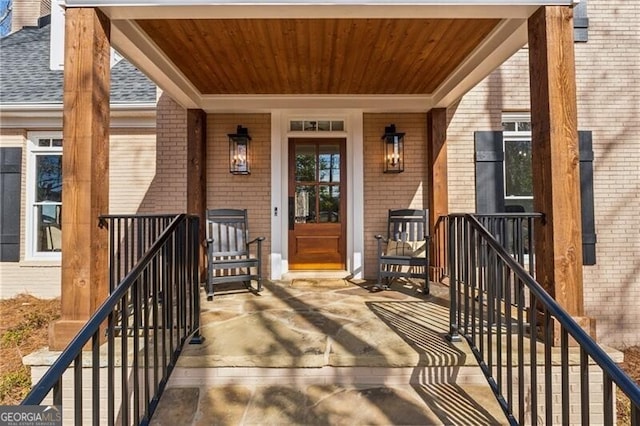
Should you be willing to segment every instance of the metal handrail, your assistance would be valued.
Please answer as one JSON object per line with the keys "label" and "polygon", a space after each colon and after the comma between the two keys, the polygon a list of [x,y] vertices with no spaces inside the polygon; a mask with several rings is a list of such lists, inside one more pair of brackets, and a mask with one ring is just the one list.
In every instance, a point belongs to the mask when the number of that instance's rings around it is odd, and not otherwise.
{"label": "metal handrail", "polygon": [[[93,424],[146,424],[150,420],[185,341],[188,337],[199,332],[199,282],[198,278],[199,226],[198,217],[181,214],[175,217],[100,306],[40,380],[23,400],[22,405],[40,404],[53,390],[53,405],[62,405],[63,375],[73,362],[74,378],[74,420],[77,425],[84,424],[82,400],[83,387],[82,368],[83,349],[91,340],[91,387],[92,391],[91,416]],[[100,349],[105,331],[103,326],[106,322],[107,340],[107,419],[101,418],[100,365]],[[120,333],[121,406],[115,406],[115,342],[117,321],[127,333]],[[128,350],[130,343],[134,353],[130,366]],[[129,381],[133,382],[131,389],[133,399],[129,393]],[[147,406],[139,406],[142,399]]]}
{"label": "metal handrail", "polygon": [[[552,370],[557,363],[552,361],[553,351],[559,352],[561,375],[560,395],[561,405],[561,423],[570,423],[569,362],[569,335],[580,349],[580,414],[582,424],[589,424],[590,407],[596,403],[589,398],[589,359],[599,365],[603,375],[603,424],[613,424],[615,412],[612,383],[616,385],[631,401],[630,414],[632,425],[640,425],[640,388],[547,292],[472,214],[449,215],[450,309],[450,339],[458,341],[461,334],[468,341],[505,413],[513,424],[526,422],[525,409],[524,340],[528,339],[530,346],[530,422],[535,425],[539,420],[537,416],[537,386],[538,362],[536,352],[536,344],[544,345],[544,419],[547,424],[554,423]],[[560,325],[560,343],[553,348],[553,318]],[[526,296],[528,296],[528,325],[524,321]],[[517,414],[514,411],[514,396],[518,398]],[[515,344],[517,360],[514,364],[513,353]],[[512,388],[517,381],[517,392]],[[502,352],[506,344],[506,356]]]}

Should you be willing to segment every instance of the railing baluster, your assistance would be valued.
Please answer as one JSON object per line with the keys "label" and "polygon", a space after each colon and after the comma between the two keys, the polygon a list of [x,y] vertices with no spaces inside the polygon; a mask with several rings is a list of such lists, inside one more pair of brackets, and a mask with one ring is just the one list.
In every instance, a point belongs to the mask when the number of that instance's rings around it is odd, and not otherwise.
{"label": "railing baluster", "polygon": [[511,275],[506,267],[504,268],[505,294],[505,316],[506,338],[506,354],[507,358],[506,365],[506,370],[507,378],[506,376],[507,390],[507,400],[509,407],[513,407],[513,353],[512,318],[512,305],[511,301],[512,297],[512,286]]}
{"label": "railing baluster", "polygon": [[537,317],[538,313],[537,306],[537,299],[531,292],[529,296],[530,302],[529,316],[530,326],[530,353],[531,399],[531,425],[538,425],[538,395],[537,364],[537,346],[538,332]]}
{"label": "railing baluster", "polygon": [[590,423],[590,406],[589,383],[589,362],[588,355],[584,349],[580,347],[580,392],[581,402],[582,424],[584,426],[588,426]]}
{"label": "railing baluster", "polygon": [[82,350],[76,356],[74,363],[74,377],[73,381],[74,393],[74,422],[76,426],[83,426],[83,385],[82,362]]}
{"label": "railing baluster", "polygon": [[100,352],[100,332],[99,330],[92,336],[92,414],[92,423],[96,426],[100,425]]}
{"label": "railing baluster", "polygon": [[614,422],[614,400],[615,402],[614,396],[613,383],[611,377],[603,370],[603,398],[604,416],[603,423],[606,425],[612,425]]}
{"label": "railing baluster", "polygon": [[563,424],[569,424],[570,415],[569,378],[569,355],[568,334],[567,330],[563,328],[561,331],[561,345],[560,349],[561,353],[561,404],[562,420]]}
{"label": "railing baluster", "polygon": [[552,361],[553,331],[553,321],[548,310],[544,309],[543,313],[544,329],[544,374],[545,396],[545,402],[546,424],[550,425],[554,423],[553,418],[553,402],[552,379],[553,368]]}
{"label": "railing baluster", "polygon": [[526,331],[524,321],[525,298],[524,295],[524,285],[520,279],[516,277],[517,305],[518,340],[518,399],[519,403],[518,418],[518,422],[523,424],[525,421],[525,405],[523,402],[525,399],[525,395],[524,350],[524,340]]}

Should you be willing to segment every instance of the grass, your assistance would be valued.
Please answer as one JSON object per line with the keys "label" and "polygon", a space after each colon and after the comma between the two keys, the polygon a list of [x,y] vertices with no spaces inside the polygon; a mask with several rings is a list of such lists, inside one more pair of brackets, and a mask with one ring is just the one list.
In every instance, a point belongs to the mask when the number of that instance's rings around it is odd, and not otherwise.
{"label": "grass", "polygon": [[0,405],[14,405],[20,403],[31,387],[30,369],[22,364],[22,357],[32,352],[48,345],[48,324],[60,317],[60,303],[59,299],[46,300],[37,298],[27,294],[22,294],[13,298],[0,300],[0,316],[2,320],[0,324]]}

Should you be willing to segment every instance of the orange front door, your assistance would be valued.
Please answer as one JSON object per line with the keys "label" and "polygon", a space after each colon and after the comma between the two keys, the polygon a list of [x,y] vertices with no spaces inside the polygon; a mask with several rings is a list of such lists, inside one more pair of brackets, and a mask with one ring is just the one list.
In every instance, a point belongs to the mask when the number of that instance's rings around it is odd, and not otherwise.
{"label": "orange front door", "polygon": [[346,265],[346,219],[345,191],[346,187],[345,152],[346,139],[334,138],[330,139],[290,139],[289,146],[289,269],[294,270],[324,269],[329,270],[344,270]]}

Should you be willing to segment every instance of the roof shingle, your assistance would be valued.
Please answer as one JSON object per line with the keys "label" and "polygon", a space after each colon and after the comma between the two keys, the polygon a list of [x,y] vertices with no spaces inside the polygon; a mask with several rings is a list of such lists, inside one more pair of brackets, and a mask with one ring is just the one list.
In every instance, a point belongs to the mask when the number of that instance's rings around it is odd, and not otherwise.
{"label": "roof shingle", "polygon": [[[49,66],[50,32],[50,25],[39,28],[33,27],[27,27],[4,38],[0,39],[0,104],[49,104],[62,103],[63,95],[63,71],[51,70]],[[156,85],[130,63],[124,59],[114,66],[111,71],[111,103],[150,103],[156,101]]]}

